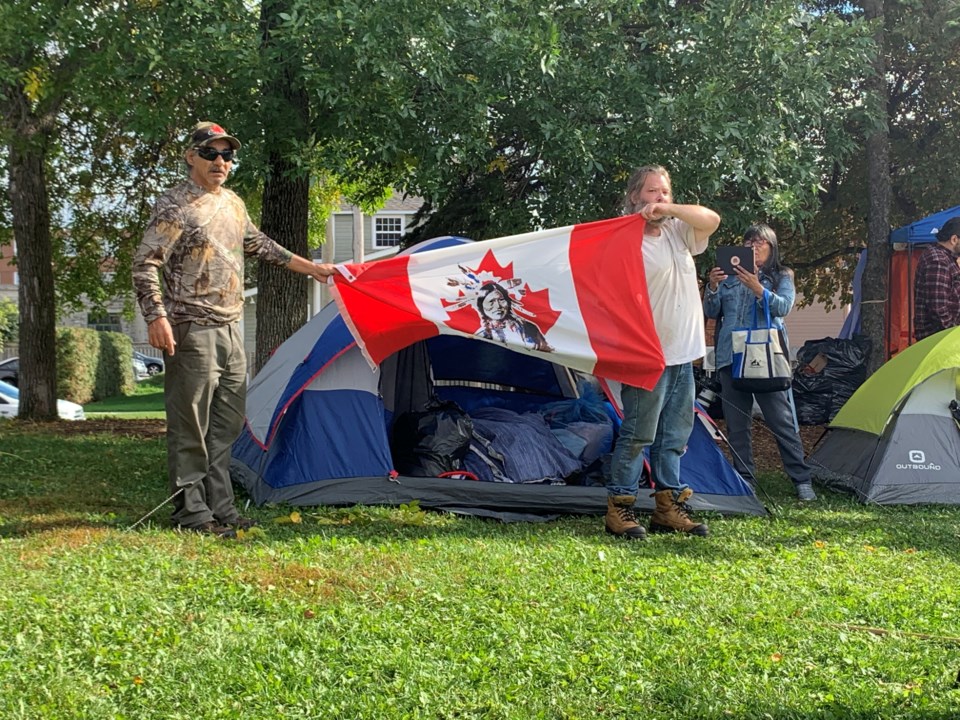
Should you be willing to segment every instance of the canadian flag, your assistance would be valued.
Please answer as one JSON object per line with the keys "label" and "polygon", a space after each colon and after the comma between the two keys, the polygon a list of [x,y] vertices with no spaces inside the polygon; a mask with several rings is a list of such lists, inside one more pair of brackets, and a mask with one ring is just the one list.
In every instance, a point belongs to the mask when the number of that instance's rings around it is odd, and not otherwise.
{"label": "canadian flag", "polygon": [[652,390],[664,369],[664,358],[654,326],[647,291],[641,247],[645,220],[638,214],[623,217],[401,255],[377,262],[339,265],[332,291],[341,313],[363,353],[374,366],[393,353],[417,341],[441,334],[452,334],[500,344],[514,351],[539,355],[548,360],[604,378]]}

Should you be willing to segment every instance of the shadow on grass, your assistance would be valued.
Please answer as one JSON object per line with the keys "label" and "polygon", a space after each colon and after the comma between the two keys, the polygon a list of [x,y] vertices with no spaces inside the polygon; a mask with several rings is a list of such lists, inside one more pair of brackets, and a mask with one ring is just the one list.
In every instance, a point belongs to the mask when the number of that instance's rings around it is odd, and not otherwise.
{"label": "shadow on grass", "polygon": [[[954,559],[960,555],[956,537],[960,534],[960,513],[953,507],[885,507],[861,505],[850,497],[822,490],[817,503],[802,504],[782,494],[770,518],[727,516],[703,513],[696,517],[712,526],[709,539],[660,534],[640,543],[628,543],[638,552],[733,560],[742,557],[753,557],[765,547],[805,548],[814,543],[845,547],[877,546],[897,551],[931,552]],[[454,515],[428,509],[361,506],[334,508],[272,506],[248,510],[260,522],[265,535],[258,542],[283,543],[291,539],[320,535],[366,542],[431,540],[448,535],[463,539],[513,538],[524,543],[554,543],[564,538],[577,538],[598,548],[623,544],[627,541],[604,534],[602,516],[568,516],[540,523],[505,523],[495,520]],[[143,482],[121,484],[74,477],[72,483],[62,478],[46,491],[36,486],[14,498],[0,499],[0,537],[10,538],[67,528],[127,530],[164,500],[162,468],[155,468]],[[163,505],[150,516],[143,527],[168,528],[171,505]],[[291,513],[299,513],[302,523],[289,522]]]}
{"label": "shadow on grass", "polygon": [[[161,424],[117,424],[101,434],[69,433],[73,429],[8,426],[0,456],[0,537],[10,538],[68,528],[126,530],[164,500],[166,488],[166,450]],[[792,486],[782,473],[767,473],[760,476],[760,496],[772,513],[770,517],[722,517],[704,512],[697,517],[712,526],[709,539],[655,535],[643,543],[633,543],[637,552],[720,559],[755,556],[764,546],[806,548],[815,542],[851,547],[868,545],[902,551],[924,551],[956,559],[960,550],[960,512],[957,508],[937,506],[886,507],[862,505],[850,496],[818,488],[820,500],[804,505],[792,498]],[[525,543],[553,543],[573,537],[602,549],[625,541],[604,534],[602,517],[566,517],[542,523],[512,523],[444,515],[417,508],[300,508],[303,524],[277,524],[274,519],[292,513],[296,508],[277,506],[251,509],[250,513],[261,521],[266,535],[258,542],[285,542],[292,538],[319,535],[354,539],[364,543],[389,540],[412,541],[447,536],[470,539],[512,538]],[[169,526],[169,504],[155,511],[149,523],[161,528]]]}

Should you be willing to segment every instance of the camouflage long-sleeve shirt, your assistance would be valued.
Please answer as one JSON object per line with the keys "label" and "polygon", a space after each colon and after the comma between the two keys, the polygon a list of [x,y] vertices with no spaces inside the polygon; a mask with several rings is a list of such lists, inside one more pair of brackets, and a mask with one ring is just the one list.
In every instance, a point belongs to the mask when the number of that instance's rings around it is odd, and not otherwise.
{"label": "camouflage long-sleeve shirt", "polygon": [[[190,179],[168,191],[159,198],[141,244],[133,258],[133,280],[139,305],[147,323],[165,315],[173,325],[190,321],[202,325],[222,325],[238,321],[243,311],[244,270],[243,255],[256,255],[267,262],[282,266],[290,262],[292,253],[261,232],[250,220],[243,202],[235,193],[222,187],[219,193],[209,193]],[[163,291],[158,276],[158,270],[162,273]]]}

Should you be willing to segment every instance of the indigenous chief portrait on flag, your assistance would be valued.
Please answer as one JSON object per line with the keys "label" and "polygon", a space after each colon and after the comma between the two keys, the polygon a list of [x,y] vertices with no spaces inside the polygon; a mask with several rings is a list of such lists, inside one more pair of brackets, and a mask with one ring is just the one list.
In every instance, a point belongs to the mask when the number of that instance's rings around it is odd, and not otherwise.
{"label": "indigenous chief portrait on flag", "polygon": [[549,290],[532,291],[519,277],[513,277],[512,266],[500,267],[492,250],[489,250],[476,270],[459,265],[462,274],[447,279],[448,285],[457,288],[457,295],[453,302],[442,301],[451,318],[445,324],[453,329],[468,332],[488,340],[496,340],[508,346],[519,346],[548,353],[554,349],[547,342],[543,333],[554,325],[560,313],[549,306]]}
{"label": "indigenous chief portrait on flag", "polygon": [[600,377],[652,389],[665,366],[647,295],[642,253],[644,219],[637,214],[623,217],[401,255],[371,263],[339,265],[332,290],[341,313],[363,353],[373,365],[416,341],[440,334],[452,334],[503,345],[513,351],[535,355]]}

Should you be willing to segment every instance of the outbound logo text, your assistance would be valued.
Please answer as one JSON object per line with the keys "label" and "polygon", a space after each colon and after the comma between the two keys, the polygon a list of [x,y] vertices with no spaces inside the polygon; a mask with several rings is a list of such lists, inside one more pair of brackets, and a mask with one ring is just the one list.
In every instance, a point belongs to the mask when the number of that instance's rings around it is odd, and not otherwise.
{"label": "outbound logo text", "polygon": [[910,450],[908,454],[908,463],[896,463],[896,469],[901,470],[928,470],[937,471],[941,470],[941,466],[931,462],[928,463],[924,452],[920,450]]}

